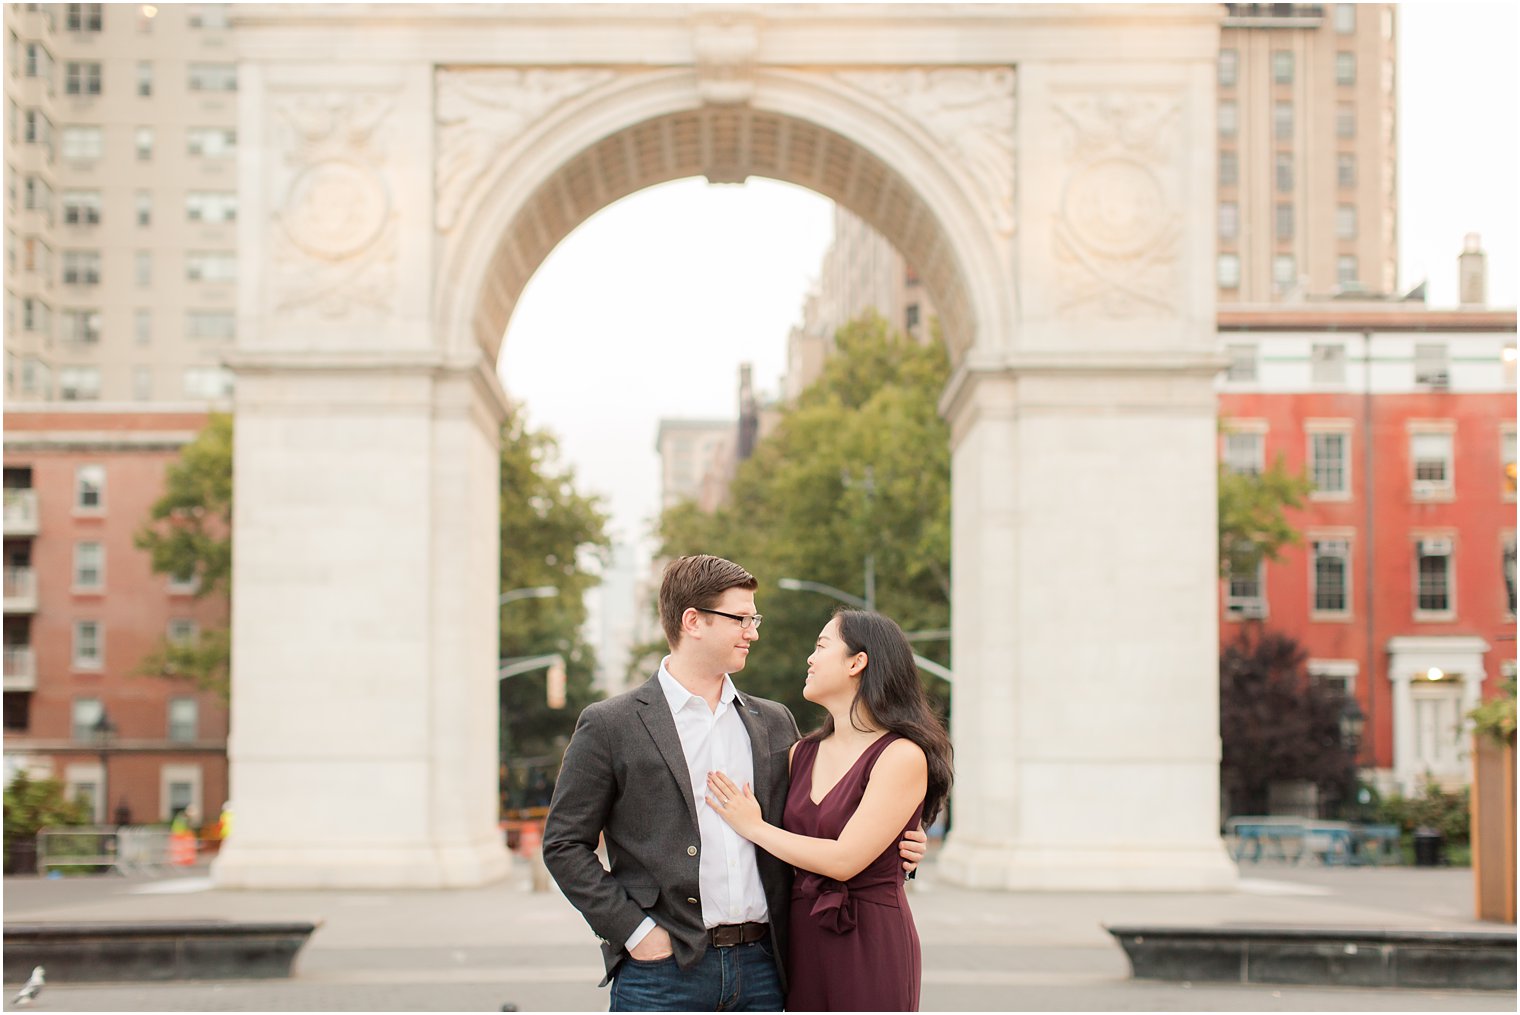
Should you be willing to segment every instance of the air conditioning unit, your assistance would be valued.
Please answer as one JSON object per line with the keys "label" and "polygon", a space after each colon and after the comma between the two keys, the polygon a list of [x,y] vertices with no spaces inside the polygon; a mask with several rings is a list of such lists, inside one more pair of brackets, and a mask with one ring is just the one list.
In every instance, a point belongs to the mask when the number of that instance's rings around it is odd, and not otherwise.
{"label": "air conditioning unit", "polygon": [[1437,538],[1419,540],[1418,547],[1421,556],[1449,556],[1452,551],[1452,542],[1450,538]]}
{"label": "air conditioning unit", "polygon": [[1244,619],[1260,620],[1266,617],[1266,606],[1264,602],[1259,600],[1253,600],[1233,603],[1229,604],[1227,609],[1230,614]]}

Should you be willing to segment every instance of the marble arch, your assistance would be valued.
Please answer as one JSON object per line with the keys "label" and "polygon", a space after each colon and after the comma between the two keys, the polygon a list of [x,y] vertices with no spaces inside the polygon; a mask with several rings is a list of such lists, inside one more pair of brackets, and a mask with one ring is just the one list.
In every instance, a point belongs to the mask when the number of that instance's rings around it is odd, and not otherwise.
{"label": "marble arch", "polygon": [[232,769],[238,827],[212,871],[224,887],[426,887],[485,883],[508,866],[495,823],[496,426],[503,403],[494,363],[516,299],[549,250],[600,207],[656,183],[698,174],[720,183],[764,175],[810,187],[870,220],[920,269],[936,298],[956,370],[940,406],[952,426],[954,735],[958,752],[957,821],[939,870],[959,883],[996,888],[1192,889],[1226,887],[1235,877],[1218,837],[1213,436],[1213,69],[1219,14],[1210,6],[908,5],[312,5],[240,6],[240,284],[237,400]]}

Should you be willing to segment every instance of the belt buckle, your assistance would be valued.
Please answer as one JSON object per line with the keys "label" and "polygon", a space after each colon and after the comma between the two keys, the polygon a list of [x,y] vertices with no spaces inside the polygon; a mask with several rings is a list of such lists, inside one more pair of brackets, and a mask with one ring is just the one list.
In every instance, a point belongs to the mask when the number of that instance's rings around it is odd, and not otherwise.
{"label": "belt buckle", "polygon": [[731,947],[742,942],[743,932],[743,927],[738,925],[721,925],[712,929],[712,936],[714,947]]}

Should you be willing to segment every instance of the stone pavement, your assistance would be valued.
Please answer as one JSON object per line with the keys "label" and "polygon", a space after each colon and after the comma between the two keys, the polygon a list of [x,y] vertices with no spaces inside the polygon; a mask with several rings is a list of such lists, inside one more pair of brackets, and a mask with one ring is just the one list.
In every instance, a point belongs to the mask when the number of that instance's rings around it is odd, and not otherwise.
{"label": "stone pavement", "polygon": [[[285,981],[70,986],[50,984],[33,1011],[498,1011],[505,1002],[527,1011],[606,1010],[597,951],[588,927],[555,890],[534,894],[527,866],[519,862],[505,882],[483,888],[442,891],[240,892],[212,890],[203,867],[158,880],[118,877],[5,879],[4,912],[7,921],[169,919],[314,919],[323,922],[299,958],[295,978]],[[924,945],[924,1010],[1408,1010],[1515,1011],[1515,993],[1201,985],[1130,981],[1124,954],[1101,927],[1105,923],[1263,923],[1326,926],[1498,929],[1473,920],[1471,871],[1403,868],[1363,869],[1245,865],[1240,890],[1220,894],[982,893],[935,883],[932,860],[912,890],[912,904]]]}

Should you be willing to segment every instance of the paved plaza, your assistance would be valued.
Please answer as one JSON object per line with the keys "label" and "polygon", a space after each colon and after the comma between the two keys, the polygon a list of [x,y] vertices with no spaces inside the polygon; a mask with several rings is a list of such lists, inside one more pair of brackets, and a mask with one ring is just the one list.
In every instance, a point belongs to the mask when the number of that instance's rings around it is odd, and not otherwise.
{"label": "paved plaza", "polygon": [[[581,918],[555,890],[534,893],[528,865],[518,862],[507,880],[489,887],[448,891],[243,892],[213,890],[203,867],[164,879],[105,877],[60,879],[6,878],[4,904],[6,922],[210,918],[262,920],[312,919],[322,923],[298,959],[296,976],[286,981],[69,986],[50,984],[35,1011],[190,1011],[399,1010],[499,1011],[504,1003],[526,1010],[606,1010],[595,940]],[[1514,1011],[1515,993],[1201,985],[1131,981],[1123,952],[1102,928],[1103,923],[1260,924],[1400,928],[1500,928],[1473,920],[1470,870],[1300,868],[1274,864],[1246,865],[1240,890],[1219,894],[983,893],[936,884],[932,861],[911,893],[924,948],[924,1010],[1347,1010]]]}

